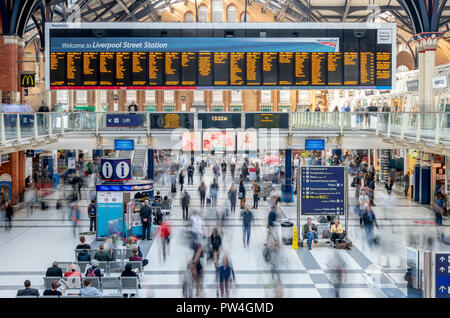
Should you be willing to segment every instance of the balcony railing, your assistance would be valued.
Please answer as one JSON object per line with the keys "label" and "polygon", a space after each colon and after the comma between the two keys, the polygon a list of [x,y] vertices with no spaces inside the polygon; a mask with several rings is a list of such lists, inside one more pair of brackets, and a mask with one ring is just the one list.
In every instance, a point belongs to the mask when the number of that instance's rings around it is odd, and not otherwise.
{"label": "balcony railing", "polygon": [[[357,113],[345,112],[299,112],[297,113],[289,113],[289,131],[293,132],[304,131],[333,131],[343,134],[354,131],[365,131],[389,137],[411,138],[418,142],[422,140],[434,140],[435,145],[442,141],[450,141],[450,112],[444,113],[401,113],[361,112]],[[149,112],[136,112],[137,120],[134,127],[118,127],[107,123],[107,115],[114,114],[130,115],[127,113],[95,112],[48,113],[0,113],[0,146],[10,145],[28,139],[38,140],[74,132],[91,132],[98,134],[105,132],[115,132],[132,135],[137,132],[142,132],[150,134],[152,130]],[[245,130],[245,117],[252,113],[248,112],[243,114],[240,127]],[[196,113],[194,113],[194,121],[198,120]],[[284,111],[279,114],[286,114]]]}

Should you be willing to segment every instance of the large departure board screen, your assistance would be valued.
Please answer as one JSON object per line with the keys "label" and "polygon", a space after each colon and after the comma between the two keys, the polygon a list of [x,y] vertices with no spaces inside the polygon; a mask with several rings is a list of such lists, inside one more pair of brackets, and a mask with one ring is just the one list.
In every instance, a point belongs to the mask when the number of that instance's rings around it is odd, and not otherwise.
{"label": "large departure board screen", "polygon": [[[270,24],[260,24],[256,33],[240,24],[232,31],[225,31],[230,26],[217,24],[202,24],[202,36],[199,29],[191,30],[190,26],[181,24],[174,25],[141,23],[131,31],[106,22],[99,25],[95,23],[68,24],[50,23],[46,29],[47,38],[46,57],[51,62],[46,64],[46,89],[109,89],[132,88],[153,89],[176,88],[263,88],[268,89],[322,87],[390,89],[393,85],[395,58],[392,54],[395,43],[395,24],[368,24],[361,29],[361,25],[327,23],[326,27],[312,27],[308,24],[298,23],[293,25],[286,23],[273,30]],[[264,38],[257,35],[269,30]],[[159,30],[166,35],[157,36]],[[208,31],[210,36],[206,38],[204,32]],[[267,34],[275,35],[268,38]]]}

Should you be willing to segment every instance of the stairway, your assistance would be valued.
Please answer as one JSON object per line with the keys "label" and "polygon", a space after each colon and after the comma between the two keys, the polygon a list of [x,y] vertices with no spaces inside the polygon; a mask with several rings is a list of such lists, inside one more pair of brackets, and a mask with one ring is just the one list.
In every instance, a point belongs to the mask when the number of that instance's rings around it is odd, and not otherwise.
{"label": "stairway", "polygon": [[133,176],[137,177],[138,178],[145,178],[146,176],[146,163],[147,149],[135,149],[133,159],[132,165],[133,167],[132,172],[133,170]]}

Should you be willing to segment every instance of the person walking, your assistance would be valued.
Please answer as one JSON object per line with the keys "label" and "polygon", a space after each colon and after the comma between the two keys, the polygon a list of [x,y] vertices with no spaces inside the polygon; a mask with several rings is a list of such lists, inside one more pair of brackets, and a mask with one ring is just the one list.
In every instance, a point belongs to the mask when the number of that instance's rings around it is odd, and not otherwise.
{"label": "person walking", "polygon": [[216,163],[218,162],[216,162],[213,167],[213,170],[212,168],[215,178],[219,178],[218,177],[220,173],[220,169],[218,164]]}
{"label": "person walking", "polygon": [[242,179],[240,182],[239,188],[239,192],[238,196],[240,200],[240,208],[243,209],[245,205],[246,201],[246,191],[245,187],[244,182]]}
{"label": "person walking", "polygon": [[198,191],[200,198],[200,206],[203,207],[205,206],[206,191],[206,187],[204,183],[205,182],[201,182],[200,187],[199,185]]}
{"label": "person walking", "polygon": [[253,214],[250,210],[248,205],[245,205],[245,209],[243,213],[242,212],[243,222],[243,239],[244,247],[249,246],[249,245],[251,226],[254,221]]}
{"label": "person walking", "polygon": [[360,218],[360,226],[365,229],[368,246],[372,248],[374,243],[374,225],[378,228],[379,226],[376,220],[376,218],[370,205],[368,205],[364,213]]}
{"label": "person walking", "polygon": [[388,197],[388,203],[390,204],[392,202],[392,198],[391,194],[392,194],[393,180],[391,176],[389,176],[385,184],[385,187],[387,191]]}
{"label": "person walking", "polygon": [[439,226],[441,226],[443,225],[442,221],[442,217],[444,213],[444,198],[441,192],[439,192],[436,194],[436,198],[434,206],[435,218],[435,224]]}
{"label": "person walking", "polygon": [[227,164],[225,160],[223,160],[223,162],[221,164],[222,175],[223,183],[225,184],[226,175],[227,171]]}
{"label": "person walking", "polygon": [[203,160],[202,160],[199,165],[199,169],[201,181],[203,179],[204,173],[206,162]]}
{"label": "person walking", "polygon": [[73,235],[75,238],[76,234],[76,230],[78,225],[80,221],[80,212],[78,204],[75,202],[74,202],[71,207],[71,218],[73,222]]}
{"label": "person walking", "polygon": [[210,192],[212,200],[212,206],[217,206],[217,201],[219,188],[218,184],[216,180],[214,177],[213,182],[210,187]]}
{"label": "person walking", "polygon": [[142,225],[142,240],[151,240],[150,234],[151,214],[152,213],[151,209],[149,205],[149,201],[145,200],[143,205],[140,209],[140,214]]}
{"label": "person walking", "polygon": [[409,184],[409,180],[410,172],[408,171],[404,176],[403,178],[404,182],[404,196],[408,196]]}
{"label": "person walking", "polygon": [[96,205],[95,200],[91,200],[91,202],[88,207],[88,214],[90,222],[90,232],[96,232],[97,216],[97,209]]}
{"label": "person walking", "polygon": [[232,183],[234,181],[235,173],[236,165],[234,161],[233,160],[230,164],[230,170],[232,179]]}
{"label": "person walking", "polygon": [[184,172],[182,169],[179,174],[179,180],[180,188],[180,192],[183,192],[184,182],[185,179]]}
{"label": "person walking", "polygon": [[166,221],[164,220],[160,225],[158,229],[158,235],[160,239],[161,245],[162,254],[163,258],[163,262],[167,261],[166,260],[166,248],[168,244],[170,241],[170,227]]}
{"label": "person walking", "polygon": [[171,187],[171,193],[172,201],[175,198],[177,190],[176,183],[176,179],[175,172],[172,168],[170,177]]}
{"label": "person walking", "polygon": [[230,188],[228,192],[228,197],[230,202],[231,208],[231,213],[235,215],[237,197],[237,190],[235,184],[233,183]]}
{"label": "person walking", "polygon": [[213,258],[216,269],[217,268],[219,259],[219,253],[222,244],[222,240],[220,235],[219,234],[217,227],[214,227],[212,231],[212,233],[210,237],[210,241],[212,253]]}
{"label": "person walking", "polygon": [[183,214],[183,218],[184,220],[188,220],[189,218],[189,212],[190,196],[186,190],[185,189],[181,198],[181,203]]}
{"label": "person walking", "polygon": [[219,283],[220,293],[220,294],[222,298],[224,297],[228,298],[229,296],[229,288],[232,282],[235,282],[235,274],[233,269],[229,264],[228,260],[226,256],[225,255],[222,259],[222,264],[221,266],[217,268],[217,279]]}
{"label": "person walking", "polygon": [[415,178],[414,171],[412,171],[409,176],[409,183],[411,190],[411,199],[414,199],[414,192]]}
{"label": "person walking", "polygon": [[253,181],[253,186],[252,184],[253,192],[253,209],[257,209],[258,208],[258,204],[259,198],[260,188],[256,181]]}
{"label": "person walking", "polygon": [[12,229],[12,219],[14,214],[14,210],[9,200],[6,200],[5,205],[5,216],[6,218],[5,229],[8,230],[8,231]]}
{"label": "person walking", "polygon": [[194,168],[192,162],[187,169],[188,177],[188,186],[189,184],[193,185],[193,180]]}
{"label": "person walking", "polygon": [[188,264],[186,269],[184,273],[182,288],[183,296],[185,298],[193,298],[193,292],[195,284],[194,276],[195,274],[194,262],[191,260]]}

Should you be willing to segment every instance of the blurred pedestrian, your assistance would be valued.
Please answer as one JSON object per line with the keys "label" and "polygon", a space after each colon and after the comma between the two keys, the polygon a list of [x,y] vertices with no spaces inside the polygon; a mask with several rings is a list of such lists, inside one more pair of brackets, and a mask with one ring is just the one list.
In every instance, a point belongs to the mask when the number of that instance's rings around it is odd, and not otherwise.
{"label": "blurred pedestrian", "polygon": [[253,181],[252,190],[253,188],[253,209],[257,209],[258,208],[258,204],[259,198],[260,188],[256,181]]}
{"label": "blurred pedestrian", "polygon": [[219,284],[220,291],[220,295],[223,299],[223,297],[229,298],[229,290],[230,286],[234,281],[235,283],[235,274],[233,269],[229,264],[228,259],[225,255],[222,260],[222,265],[217,268],[217,280]]}
{"label": "blurred pedestrian", "polygon": [[213,182],[210,186],[210,192],[212,200],[212,204],[214,207],[217,206],[217,202],[219,186],[218,185],[216,178],[215,179],[214,177]]}
{"label": "blurred pedestrian", "polygon": [[161,245],[161,249],[164,263],[166,259],[166,248],[170,241],[170,227],[166,221],[164,220],[160,225],[158,229],[158,235],[160,239]]}
{"label": "blurred pedestrian", "polygon": [[206,187],[204,183],[205,182],[201,182],[200,187],[199,185],[198,191],[200,198],[200,206],[203,207],[205,206],[206,191]]}
{"label": "blurred pedestrian", "polygon": [[189,212],[190,196],[186,190],[184,190],[180,201],[183,213],[183,218],[184,220],[188,220],[189,218]]}
{"label": "blurred pedestrian", "polygon": [[14,214],[14,210],[9,200],[7,199],[5,203],[5,219],[6,217],[5,229],[9,231],[10,230],[12,229],[12,219]]}
{"label": "blurred pedestrian", "polygon": [[142,240],[151,240],[150,233],[151,216],[152,212],[148,200],[145,200],[143,205],[140,209],[140,214],[142,225]]}
{"label": "blurred pedestrian", "polygon": [[210,241],[212,252],[212,254],[215,266],[217,269],[219,259],[220,249],[222,245],[222,241],[221,236],[220,236],[216,227],[214,227],[212,231],[212,233],[210,237]]}
{"label": "blurred pedestrian", "polygon": [[73,202],[71,206],[71,217],[73,224],[73,234],[74,238],[76,236],[77,226],[79,225],[80,221],[80,212],[78,204],[75,202]]}
{"label": "blurred pedestrian", "polygon": [[241,179],[239,187],[239,191],[238,195],[240,200],[240,208],[243,209],[245,205],[246,201],[246,191],[244,183],[243,179],[242,181]]}
{"label": "blurred pedestrian", "polygon": [[195,282],[194,278],[195,272],[194,264],[193,261],[190,261],[187,266],[186,271],[185,269],[184,276],[182,286],[183,297],[188,298],[193,298],[193,293]]}
{"label": "blurred pedestrian", "polygon": [[180,188],[180,192],[184,191],[183,190],[185,177],[184,175],[184,171],[182,169],[179,174],[179,180]]}
{"label": "blurred pedestrian", "polygon": [[233,182],[228,192],[228,196],[230,203],[231,207],[230,207],[232,215],[233,214],[235,214],[236,205],[237,197],[237,191],[236,187],[234,183]]}
{"label": "blurred pedestrian", "polygon": [[360,217],[360,226],[365,229],[368,246],[372,248],[374,244],[374,226],[379,227],[378,223],[377,223],[375,215],[370,205],[368,205],[365,210],[364,214]]}
{"label": "blurred pedestrian", "polygon": [[243,213],[242,212],[243,224],[243,239],[244,247],[249,246],[249,245],[251,226],[254,221],[253,214],[250,210],[248,205],[245,205],[245,209]]}
{"label": "blurred pedestrian", "polygon": [[441,192],[438,192],[436,196],[434,207],[435,217],[435,221],[436,225],[441,226],[443,225],[442,221],[442,217],[444,213],[444,198]]}

